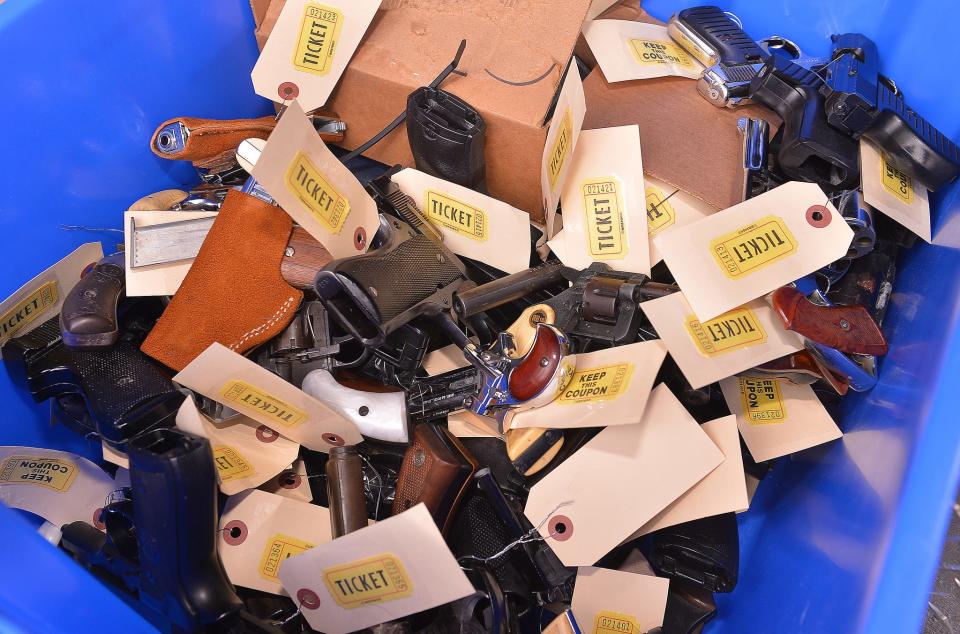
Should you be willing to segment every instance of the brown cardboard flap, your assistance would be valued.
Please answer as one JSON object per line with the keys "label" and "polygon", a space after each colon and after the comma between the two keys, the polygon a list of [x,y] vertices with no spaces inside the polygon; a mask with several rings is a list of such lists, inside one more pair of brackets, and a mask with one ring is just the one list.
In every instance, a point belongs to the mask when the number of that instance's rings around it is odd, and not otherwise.
{"label": "brown cardboard flap", "polygon": [[[742,202],[741,142],[735,125],[739,117],[763,118],[771,124],[771,136],[781,124],[774,112],[760,106],[749,106],[733,109],[718,108],[707,102],[697,91],[696,82],[686,78],[672,77],[621,82],[608,84],[598,67],[584,81],[587,109],[584,130],[635,124],[639,125],[645,172],[704,201],[714,207],[723,209]],[[631,20],[662,24],[639,8],[622,5],[613,7],[603,15],[604,19]]]}

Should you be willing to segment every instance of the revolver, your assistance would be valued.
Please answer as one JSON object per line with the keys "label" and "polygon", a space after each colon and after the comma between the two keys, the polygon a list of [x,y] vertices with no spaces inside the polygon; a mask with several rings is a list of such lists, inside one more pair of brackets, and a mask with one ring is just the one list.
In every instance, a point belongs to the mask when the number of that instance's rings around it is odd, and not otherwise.
{"label": "revolver", "polygon": [[129,443],[131,489],[116,491],[100,516],[106,527],[106,534],[86,522],[72,522],[62,528],[64,549],[85,566],[109,573],[119,580],[125,590],[137,594],[144,604],[168,618],[174,625],[187,631],[216,631],[280,633],[279,629],[248,614],[228,579],[217,552],[217,483],[209,440],[176,429],[158,429],[138,436]]}
{"label": "revolver", "polygon": [[177,390],[164,369],[141,352],[140,344],[159,314],[154,300],[129,300],[121,305],[118,341],[109,349],[75,350],[67,347],[61,332],[60,316],[52,318],[28,334],[10,340],[2,348],[3,359],[14,383],[26,389],[37,403],[52,398],[60,400],[67,396],[81,397],[98,435],[108,444],[120,451],[124,451],[127,441],[144,432],[161,427],[172,426],[185,394]]}
{"label": "revolver", "polygon": [[875,143],[884,153],[895,167],[915,177],[933,192],[955,179],[960,169],[960,148],[907,105],[895,84],[887,78],[879,74],[879,57],[875,43],[860,32],[832,35],[833,47],[832,61],[825,66],[826,82],[821,91],[825,97],[826,118],[830,125],[856,139],[863,137]]}

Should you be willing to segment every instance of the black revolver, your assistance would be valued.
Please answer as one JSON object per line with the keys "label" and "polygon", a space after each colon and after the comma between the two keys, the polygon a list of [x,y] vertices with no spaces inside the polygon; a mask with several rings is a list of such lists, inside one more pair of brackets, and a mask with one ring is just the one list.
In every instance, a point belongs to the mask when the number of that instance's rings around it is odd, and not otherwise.
{"label": "black revolver", "polygon": [[894,83],[879,74],[879,57],[875,43],[861,33],[832,35],[833,47],[832,61],[826,66],[826,84],[821,90],[826,98],[826,117],[831,125],[855,138],[862,136],[872,141],[884,152],[895,167],[915,177],[933,192],[955,179],[960,168],[960,148],[908,106]]}
{"label": "black revolver", "polygon": [[159,429],[139,435],[129,443],[131,490],[106,506],[102,515],[107,533],[102,533],[86,522],[74,522],[63,526],[63,547],[84,565],[113,576],[128,591],[136,593],[144,604],[165,616],[178,628],[187,631],[260,632],[279,634],[280,630],[247,614],[224,570],[217,551],[217,484],[210,445],[206,439],[175,429]]}
{"label": "black revolver", "polygon": [[139,434],[152,429],[172,426],[177,412],[185,396],[177,390],[164,369],[140,352],[140,344],[159,314],[153,300],[132,300],[123,308],[118,341],[110,349],[76,350],[67,347],[63,341],[59,317],[54,317],[27,334],[8,341],[2,348],[3,360],[15,384],[28,390],[36,402],[69,396],[82,398],[95,432],[112,447],[124,452],[127,441]]}

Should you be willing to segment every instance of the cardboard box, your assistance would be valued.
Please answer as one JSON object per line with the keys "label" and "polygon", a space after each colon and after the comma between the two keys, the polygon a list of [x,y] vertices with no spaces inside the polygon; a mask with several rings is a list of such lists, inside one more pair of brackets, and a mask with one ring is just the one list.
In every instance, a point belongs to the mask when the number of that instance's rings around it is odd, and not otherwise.
{"label": "cardboard box", "polygon": [[[353,149],[374,135],[406,108],[407,95],[431,81],[451,61],[462,39],[468,43],[457,74],[451,75],[441,87],[465,100],[481,113],[487,125],[486,152],[487,182],[490,195],[528,212],[534,220],[543,221],[540,170],[550,108],[592,0],[556,0],[548,3],[529,0],[385,0],[326,107],[344,117],[349,126],[343,146]],[[390,164],[414,165],[403,125],[366,153],[372,158]],[[272,0],[257,30],[258,42],[263,46],[284,1]]]}
{"label": "cardboard box", "polygon": [[[596,67],[584,82],[587,109],[583,129],[592,129],[637,124],[640,132],[644,172],[700,199],[719,210],[742,202],[742,144],[736,125],[739,117],[763,118],[769,122],[772,136],[781,124],[777,115],[765,107],[755,105],[729,109],[715,107],[698,94],[697,81],[679,77],[668,77],[613,83],[607,83],[600,68]],[[663,24],[636,6],[620,3],[603,13],[602,19],[629,20]],[[582,51],[585,41],[576,50]]]}

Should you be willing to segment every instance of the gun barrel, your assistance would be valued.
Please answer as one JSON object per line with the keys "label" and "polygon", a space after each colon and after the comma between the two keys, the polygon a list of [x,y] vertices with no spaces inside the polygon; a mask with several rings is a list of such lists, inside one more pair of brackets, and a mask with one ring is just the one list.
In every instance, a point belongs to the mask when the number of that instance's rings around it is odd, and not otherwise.
{"label": "gun barrel", "polygon": [[329,452],[329,458],[326,466],[327,486],[332,534],[336,538],[367,526],[368,522],[366,503],[363,487],[362,460],[356,446],[344,446],[340,447],[332,447]]}
{"label": "gun barrel", "polygon": [[474,288],[458,293],[454,298],[454,310],[461,319],[466,318],[497,307],[523,297],[528,294],[564,280],[562,262],[552,261],[501,278]]}

